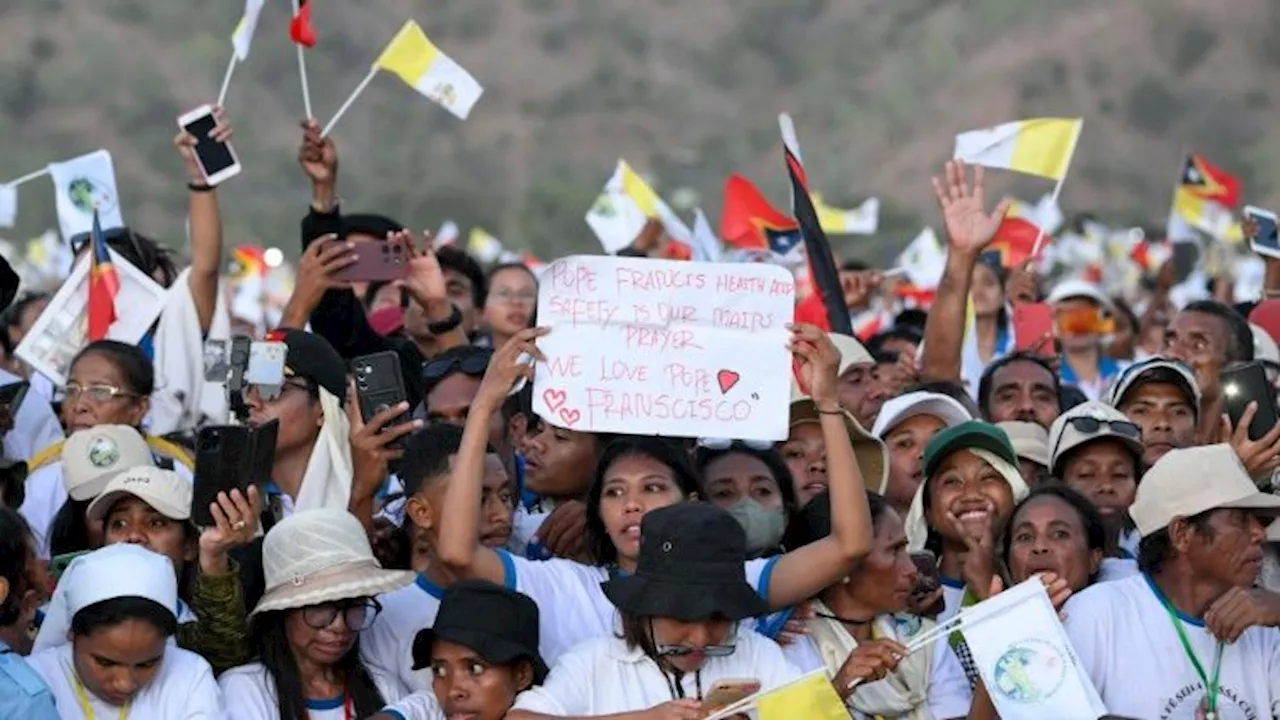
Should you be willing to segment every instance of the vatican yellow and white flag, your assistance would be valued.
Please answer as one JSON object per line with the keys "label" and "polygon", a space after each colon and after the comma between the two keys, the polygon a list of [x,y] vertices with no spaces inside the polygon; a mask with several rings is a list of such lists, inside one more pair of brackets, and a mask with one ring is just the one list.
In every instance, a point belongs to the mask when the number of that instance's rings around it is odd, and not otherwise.
{"label": "vatican yellow and white flag", "polygon": [[495,237],[482,228],[478,227],[473,227],[470,232],[467,247],[467,251],[480,262],[487,265],[496,262],[504,253],[505,249],[502,243]]}
{"label": "vatican yellow and white flag", "polygon": [[1067,173],[1082,126],[1082,118],[1039,118],[1006,123],[989,128],[962,133],[956,136],[953,158],[986,167],[1006,169],[1061,181]]}
{"label": "vatican yellow and white flag", "polygon": [[845,235],[868,235],[877,233],[880,203],[877,197],[869,198],[856,208],[849,210],[837,208],[826,204],[821,194],[814,192],[811,196],[822,230],[828,234]]}
{"label": "vatican yellow and white flag", "polygon": [[408,20],[375,62],[372,67],[394,73],[421,94],[444,107],[457,117],[465,120],[483,92],[483,88],[473,76],[433,44],[415,21]]}
{"label": "vatican yellow and white flag", "polygon": [[607,182],[602,192],[586,215],[586,222],[599,239],[606,253],[613,254],[633,244],[648,219],[658,219],[666,232],[673,240],[688,245],[693,244],[693,233],[670,207],[628,163],[620,159],[614,173]]}

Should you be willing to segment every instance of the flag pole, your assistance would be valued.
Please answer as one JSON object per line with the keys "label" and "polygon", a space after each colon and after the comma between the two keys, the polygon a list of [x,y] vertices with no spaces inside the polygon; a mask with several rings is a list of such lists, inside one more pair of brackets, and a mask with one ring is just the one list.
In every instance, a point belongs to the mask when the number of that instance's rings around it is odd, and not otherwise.
{"label": "flag pole", "polygon": [[326,137],[341,118],[373,79],[377,73],[378,69],[374,66],[354,91],[340,107],[333,117],[325,126],[321,133],[321,137]]}
{"label": "flag pole", "polygon": [[[1074,154],[1083,126],[1083,118],[1082,118],[1072,139],[1068,155],[1068,164],[1061,178],[1059,178],[1051,195],[1051,199],[1054,205],[1057,206],[1060,194],[1071,163],[1074,158]],[[1037,224],[1038,230],[1035,242],[1029,256],[1029,260],[1034,260],[1038,255],[1045,234],[1043,227]]]}
{"label": "flag pole", "polygon": [[[300,72],[301,84],[306,119],[311,120],[313,117],[305,59],[305,50],[301,44],[295,44],[296,54]],[[294,17],[297,17],[300,7],[299,0],[292,0],[292,6]]]}
{"label": "flag pole", "polygon": [[220,107],[224,106],[225,98],[228,92],[230,83],[238,60],[236,53],[233,52],[225,72],[217,100],[216,105]]}
{"label": "flag pole", "polygon": [[46,167],[24,175],[9,182],[0,184],[9,187],[16,187],[36,179],[49,175],[50,171]]}

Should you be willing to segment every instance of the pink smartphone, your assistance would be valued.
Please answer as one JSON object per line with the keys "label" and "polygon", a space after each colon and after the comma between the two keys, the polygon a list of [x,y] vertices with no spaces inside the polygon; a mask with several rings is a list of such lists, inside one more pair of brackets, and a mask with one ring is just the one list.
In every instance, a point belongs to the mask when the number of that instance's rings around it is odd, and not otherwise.
{"label": "pink smartphone", "polygon": [[1052,307],[1046,303],[1019,303],[1014,305],[1012,323],[1016,340],[1016,350],[1025,351],[1044,356],[1054,355],[1054,338],[1053,334],[1054,318]]}
{"label": "pink smartphone", "polygon": [[354,253],[357,257],[356,261],[333,273],[334,279],[350,282],[396,281],[406,278],[409,273],[409,252],[403,243],[395,241],[374,240],[355,243]]}

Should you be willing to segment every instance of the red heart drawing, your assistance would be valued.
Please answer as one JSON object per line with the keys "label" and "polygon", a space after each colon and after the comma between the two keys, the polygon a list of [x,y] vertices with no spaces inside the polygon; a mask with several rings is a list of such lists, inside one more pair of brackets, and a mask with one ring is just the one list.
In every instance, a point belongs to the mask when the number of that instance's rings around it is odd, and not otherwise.
{"label": "red heart drawing", "polygon": [[716,375],[719,386],[724,395],[740,381],[740,374],[731,370],[721,369]]}
{"label": "red heart drawing", "polygon": [[554,413],[564,406],[567,400],[567,395],[566,391],[553,389],[546,389],[543,394],[543,399],[550,411]]}
{"label": "red heart drawing", "polygon": [[574,426],[581,418],[581,414],[579,410],[566,408],[559,411],[559,417],[570,427]]}

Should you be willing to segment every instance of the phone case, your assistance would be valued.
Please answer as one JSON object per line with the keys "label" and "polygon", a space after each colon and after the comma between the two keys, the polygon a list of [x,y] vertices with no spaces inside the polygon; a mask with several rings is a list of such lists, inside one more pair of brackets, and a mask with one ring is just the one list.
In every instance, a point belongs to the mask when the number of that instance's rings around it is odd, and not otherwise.
{"label": "phone case", "polygon": [[357,257],[356,261],[334,273],[334,278],[342,281],[367,282],[379,281],[386,282],[404,279],[408,276],[409,270],[408,262],[409,256],[408,250],[402,242],[379,240],[357,242],[354,252]]}
{"label": "phone case", "polygon": [[[399,354],[393,351],[388,351],[355,358],[352,362],[353,372],[362,419],[367,423],[375,415],[384,410],[408,399],[406,388],[401,371]],[[401,413],[383,429],[410,421],[409,411]]]}
{"label": "phone case", "polygon": [[1280,422],[1280,415],[1277,411],[1274,389],[1268,380],[1264,366],[1255,361],[1221,372],[1224,410],[1234,425],[1238,423],[1250,402],[1257,402],[1257,409],[1249,427],[1248,435],[1251,440],[1258,440]]}
{"label": "phone case", "polygon": [[192,520],[197,526],[206,527],[215,524],[209,509],[219,493],[236,489],[244,491],[251,485],[262,487],[270,483],[279,422],[273,420],[260,426],[224,425],[206,426],[201,428],[197,436],[192,508]]}
{"label": "phone case", "polygon": [[1046,303],[1021,303],[1013,305],[1013,325],[1017,350],[1025,350],[1047,355],[1053,354],[1053,309]]}

